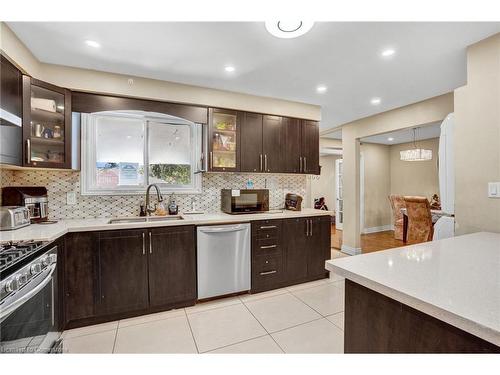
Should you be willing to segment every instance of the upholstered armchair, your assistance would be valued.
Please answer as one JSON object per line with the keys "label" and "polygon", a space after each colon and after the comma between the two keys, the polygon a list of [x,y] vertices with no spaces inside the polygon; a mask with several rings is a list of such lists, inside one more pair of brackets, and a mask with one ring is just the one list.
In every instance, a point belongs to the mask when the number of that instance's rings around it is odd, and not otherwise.
{"label": "upholstered armchair", "polygon": [[405,196],[404,200],[407,212],[408,220],[408,230],[407,239],[409,243],[417,243],[431,241],[433,236],[433,231],[432,218],[429,201],[424,197],[417,197]]}
{"label": "upholstered armchair", "polygon": [[388,197],[391,205],[393,215],[394,227],[394,238],[398,240],[403,240],[403,215],[400,209],[405,208],[405,204],[403,196],[399,195],[391,195]]}

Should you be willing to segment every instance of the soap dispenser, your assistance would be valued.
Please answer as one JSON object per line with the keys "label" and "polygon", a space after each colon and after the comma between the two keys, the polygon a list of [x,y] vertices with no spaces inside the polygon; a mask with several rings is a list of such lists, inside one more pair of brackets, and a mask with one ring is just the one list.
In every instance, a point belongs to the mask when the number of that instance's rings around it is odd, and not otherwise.
{"label": "soap dispenser", "polygon": [[168,209],[169,215],[177,215],[178,213],[178,206],[176,203],[174,193],[172,193],[169,199]]}

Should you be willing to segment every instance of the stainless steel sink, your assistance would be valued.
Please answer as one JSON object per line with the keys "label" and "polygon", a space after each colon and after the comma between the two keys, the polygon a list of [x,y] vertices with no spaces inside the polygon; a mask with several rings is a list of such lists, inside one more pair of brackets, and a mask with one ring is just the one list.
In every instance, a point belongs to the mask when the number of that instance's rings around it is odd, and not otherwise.
{"label": "stainless steel sink", "polygon": [[138,217],[124,218],[112,219],[108,221],[108,224],[131,223],[140,223],[149,222],[166,221],[170,221],[183,220],[183,217],[179,216],[152,216],[150,217]]}

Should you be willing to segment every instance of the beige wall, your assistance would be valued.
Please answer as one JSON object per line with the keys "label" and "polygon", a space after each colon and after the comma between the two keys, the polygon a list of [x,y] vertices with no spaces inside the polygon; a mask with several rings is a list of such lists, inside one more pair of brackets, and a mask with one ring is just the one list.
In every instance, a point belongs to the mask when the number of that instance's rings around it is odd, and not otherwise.
{"label": "beige wall", "polygon": [[[319,121],[321,116],[320,106],[272,98],[225,91],[164,81],[103,72],[42,63],[38,61],[10,29],[1,21],[0,26],[0,48],[20,69],[36,78],[67,88],[81,91],[96,92],[174,102],[194,104],[235,109],[310,119]],[[128,84],[129,77],[134,79],[133,85]]]}
{"label": "beige wall", "polygon": [[427,149],[431,149],[433,153],[433,157],[431,161],[411,162],[400,161],[400,151],[413,147],[413,143],[409,143],[394,145],[390,146],[390,166],[391,172],[390,193],[392,194],[425,196],[430,200],[433,194],[439,194],[438,156],[439,144],[439,138],[418,141],[418,146]]}
{"label": "beige wall", "polygon": [[500,199],[487,198],[487,182],[500,181],[500,33],[469,47],[467,54],[467,86],[455,90],[455,178],[456,182],[455,197],[456,234],[463,234],[481,231],[489,231],[500,232]]}
{"label": "beige wall", "polygon": [[321,175],[312,177],[310,184],[312,207],[313,207],[314,198],[325,197],[326,203],[330,211],[331,210],[335,210],[336,194],[335,171],[335,161],[342,156],[332,155],[320,157]]}
{"label": "beige wall", "polygon": [[359,207],[360,203],[359,194],[359,155],[360,149],[359,138],[417,126],[443,120],[447,114],[453,112],[453,92],[433,98],[352,122],[342,126],[342,135],[344,167],[344,202],[345,210],[343,240],[344,251],[360,252],[360,222]]}

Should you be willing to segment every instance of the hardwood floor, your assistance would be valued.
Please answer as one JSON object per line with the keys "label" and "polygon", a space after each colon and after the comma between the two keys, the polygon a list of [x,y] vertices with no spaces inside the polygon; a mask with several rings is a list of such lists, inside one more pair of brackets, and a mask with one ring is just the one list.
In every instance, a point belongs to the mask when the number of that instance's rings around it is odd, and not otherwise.
{"label": "hardwood floor", "polygon": [[[404,246],[403,241],[394,239],[393,231],[386,231],[382,232],[361,235],[361,244],[362,252],[366,253]],[[331,234],[331,246],[336,249],[340,249],[342,245],[342,231],[337,229],[332,223]]]}

